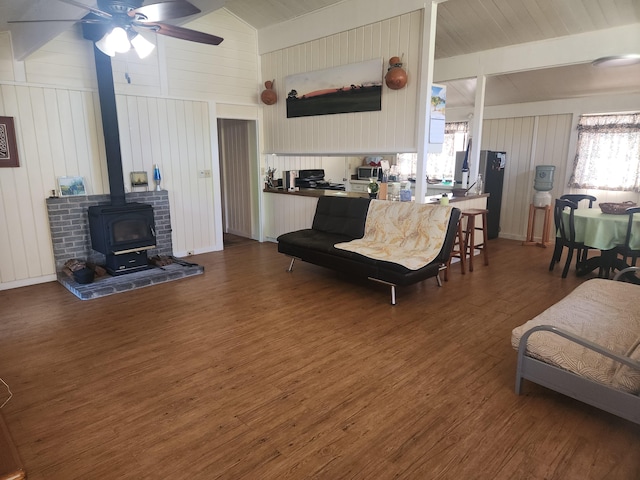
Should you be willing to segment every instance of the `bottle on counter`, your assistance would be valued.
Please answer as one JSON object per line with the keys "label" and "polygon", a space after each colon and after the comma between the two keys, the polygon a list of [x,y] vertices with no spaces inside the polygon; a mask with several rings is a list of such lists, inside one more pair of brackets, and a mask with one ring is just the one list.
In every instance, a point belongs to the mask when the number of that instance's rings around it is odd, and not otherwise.
{"label": "bottle on counter", "polygon": [[478,195],[482,194],[484,189],[483,179],[481,174],[478,174],[478,175],[475,187],[475,193]]}
{"label": "bottle on counter", "polygon": [[445,193],[443,193],[440,199],[440,204],[443,205],[449,205],[449,198],[447,194]]}

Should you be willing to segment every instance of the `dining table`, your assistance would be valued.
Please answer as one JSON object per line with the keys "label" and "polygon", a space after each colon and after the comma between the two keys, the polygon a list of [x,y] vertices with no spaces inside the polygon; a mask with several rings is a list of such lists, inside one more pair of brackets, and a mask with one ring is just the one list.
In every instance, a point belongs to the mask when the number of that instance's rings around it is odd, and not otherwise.
{"label": "dining table", "polygon": [[[589,258],[583,262],[579,262],[577,269],[577,275],[585,275],[599,267],[599,276],[608,276],[611,268],[621,269],[627,266],[622,260],[618,258],[615,250],[616,246],[625,244],[629,218],[628,214],[610,214],[604,213],[598,208],[585,208],[574,210],[575,241],[581,243],[590,248],[600,250],[601,255]],[[634,217],[630,242],[630,248],[640,251],[640,214]],[[566,210],[563,214],[563,220],[568,228],[569,214]]]}

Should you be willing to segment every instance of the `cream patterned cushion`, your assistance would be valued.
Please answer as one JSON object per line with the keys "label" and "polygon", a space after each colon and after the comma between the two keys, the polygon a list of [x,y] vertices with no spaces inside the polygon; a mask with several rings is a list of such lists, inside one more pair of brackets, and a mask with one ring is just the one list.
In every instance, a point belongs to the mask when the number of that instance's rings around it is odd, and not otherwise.
{"label": "cream patterned cushion", "polygon": [[[577,335],[621,355],[627,356],[640,361],[640,303],[638,299],[640,287],[632,284],[602,279],[591,279],[580,285],[566,297],[531,320],[513,330],[511,342],[514,348],[518,349],[520,337],[528,330],[535,326],[544,325],[552,325]],[[640,393],[640,371],[623,365],[611,359],[550,332],[535,332],[528,338],[527,355],[600,383],[634,394]]]}
{"label": "cream patterned cushion", "polygon": [[411,270],[417,270],[428,264],[437,257],[444,243],[452,210],[452,206],[444,206],[428,204],[419,204],[381,200],[371,200],[366,220],[364,236],[353,241],[335,244],[335,248],[351,251],[371,258],[400,264]]}

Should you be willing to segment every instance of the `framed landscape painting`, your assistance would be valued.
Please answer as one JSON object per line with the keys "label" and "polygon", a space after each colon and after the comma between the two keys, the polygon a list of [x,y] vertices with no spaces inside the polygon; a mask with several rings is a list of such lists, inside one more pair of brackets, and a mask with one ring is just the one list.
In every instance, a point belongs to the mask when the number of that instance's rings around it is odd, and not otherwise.
{"label": "framed landscape painting", "polygon": [[381,111],[382,82],[383,78],[382,59],[375,59],[369,61],[287,76],[285,80],[285,87],[288,92],[286,102],[287,118],[319,115],[373,111]]}
{"label": "framed landscape painting", "polygon": [[61,197],[68,196],[87,195],[83,177],[79,176],[70,176],[66,177],[58,177],[58,184],[60,195]]}

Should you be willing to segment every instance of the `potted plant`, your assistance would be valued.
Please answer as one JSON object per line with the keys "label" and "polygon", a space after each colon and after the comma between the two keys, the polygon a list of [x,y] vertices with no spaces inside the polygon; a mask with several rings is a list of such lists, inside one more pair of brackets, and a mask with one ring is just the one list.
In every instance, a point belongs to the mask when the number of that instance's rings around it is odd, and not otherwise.
{"label": "potted plant", "polygon": [[373,177],[369,179],[369,183],[367,187],[367,190],[369,194],[369,197],[373,199],[377,198],[378,193],[379,189],[379,186],[377,182],[377,179]]}

